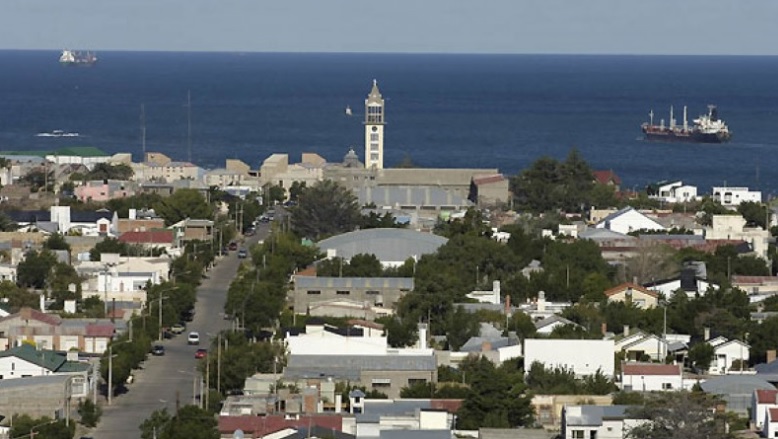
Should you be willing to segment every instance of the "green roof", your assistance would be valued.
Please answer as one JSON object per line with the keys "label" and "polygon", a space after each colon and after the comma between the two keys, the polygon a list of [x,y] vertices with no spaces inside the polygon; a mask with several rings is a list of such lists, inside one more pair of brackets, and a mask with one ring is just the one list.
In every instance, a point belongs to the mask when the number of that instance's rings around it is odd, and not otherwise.
{"label": "green roof", "polygon": [[16,357],[44,368],[53,372],[57,371],[66,361],[66,357],[54,351],[46,350],[37,350],[34,346],[27,344],[22,344],[22,345],[0,353],[0,358],[7,357]]}
{"label": "green roof", "polygon": [[68,373],[83,372],[89,370],[91,366],[86,363],[74,361],[65,361],[62,366],[57,369],[56,372],[61,373]]}
{"label": "green roof", "polygon": [[73,147],[66,147],[55,150],[43,151],[4,151],[0,152],[3,155],[14,155],[37,156],[44,157],[48,155],[63,156],[92,157],[106,157],[109,155],[98,148],[90,146],[75,146]]}

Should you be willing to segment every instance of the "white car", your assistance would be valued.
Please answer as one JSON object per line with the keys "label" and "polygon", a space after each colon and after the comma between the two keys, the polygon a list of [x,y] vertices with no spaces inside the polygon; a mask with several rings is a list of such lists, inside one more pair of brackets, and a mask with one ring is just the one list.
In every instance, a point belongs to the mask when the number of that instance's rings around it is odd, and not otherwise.
{"label": "white car", "polygon": [[200,341],[200,337],[198,332],[194,331],[188,334],[188,344],[191,345],[198,345]]}

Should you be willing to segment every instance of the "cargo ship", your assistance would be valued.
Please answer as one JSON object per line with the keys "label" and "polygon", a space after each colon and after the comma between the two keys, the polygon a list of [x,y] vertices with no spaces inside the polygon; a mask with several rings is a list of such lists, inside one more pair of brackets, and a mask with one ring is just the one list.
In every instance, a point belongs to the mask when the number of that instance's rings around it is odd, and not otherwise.
{"label": "cargo ship", "polygon": [[692,121],[692,127],[687,123],[687,110],[684,105],[683,124],[678,126],[673,114],[673,107],[670,108],[670,115],[669,124],[666,126],[663,118],[659,125],[655,125],[653,110],[649,112],[649,122],[642,124],[642,131],[645,135],[645,139],[650,141],[669,142],[714,143],[723,143],[730,140],[732,134],[725,122],[719,118],[716,106],[709,104],[707,115],[701,115]]}
{"label": "cargo ship", "polygon": [[97,62],[97,58],[95,54],[89,51],[85,52],[76,51],[68,50],[67,49],[62,51],[59,61],[62,65],[71,66],[91,66]]}

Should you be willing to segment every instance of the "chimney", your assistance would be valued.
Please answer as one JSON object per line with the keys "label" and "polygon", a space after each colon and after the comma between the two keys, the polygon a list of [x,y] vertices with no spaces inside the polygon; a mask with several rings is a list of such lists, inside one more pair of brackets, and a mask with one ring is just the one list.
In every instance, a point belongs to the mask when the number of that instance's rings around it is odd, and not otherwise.
{"label": "chimney", "polygon": [[418,323],[418,341],[419,349],[428,349],[427,342],[427,337],[428,325],[425,323]]}
{"label": "chimney", "polygon": [[776,350],[774,349],[770,350],[767,350],[766,353],[766,362],[769,363],[775,360],[776,358]]}
{"label": "chimney", "polygon": [[710,338],[710,328],[708,327],[704,327],[704,341],[708,341]]}
{"label": "chimney", "polygon": [[70,362],[77,362],[79,359],[79,352],[76,350],[68,350],[66,354],[66,360]]}
{"label": "chimney", "polygon": [[336,394],[335,397],[335,413],[341,413],[342,411],[342,395],[340,394]]}
{"label": "chimney", "polygon": [[540,312],[545,312],[546,310],[545,292],[541,290],[538,294],[537,305],[537,311]]}
{"label": "chimney", "polygon": [[624,325],[623,330],[623,335],[626,336],[624,337],[629,336],[630,332],[630,326],[628,325]]}
{"label": "chimney", "polygon": [[488,352],[492,350],[492,346],[490,342],[488,341],[484,341],[482,344],[481,351],[484,352]]}
{"label": "chimney", "polygon": [[601,325],[601,332],[603,336],[605,336],[607,332],[607,323],[605,322],[604,321]]}
{"label": "chimney", "polygon": [[40,311],[45,313],[46,312],[45,303],[45,294],[42,292],[39,296],[39,307]]}
{"label": "chimney", "polygon": [[137,210],[133,208],[130,208],[128,212],[128,219],[133,220],[137,219]]}

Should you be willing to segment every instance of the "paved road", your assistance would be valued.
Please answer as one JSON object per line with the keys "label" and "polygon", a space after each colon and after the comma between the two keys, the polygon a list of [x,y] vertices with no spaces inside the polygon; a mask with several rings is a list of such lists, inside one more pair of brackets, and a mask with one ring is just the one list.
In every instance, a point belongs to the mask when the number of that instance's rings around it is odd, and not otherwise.
{"label": "paved road", "polygon": [[[208,277],[197,291],[197,300],[194,319],[187,326],[187,332],[160,343],[165,346],[166,352],[165,356],[151,357],[143,364],[143,369],[136,371],[134,383],[128,386],[129,391],[125,394],[114,397],[112,406],[104,405],[101,422],[91,435],[97,439],[123,439],[140,437],[139,425],[155,410],[167,407],[169,412],[174,412],[177,397],[181,406],[193,403],[193,385],[196,381],[194,371],[197,364],[194,354],[198,346],[187,346],[186,333],[191,330],[199,332],[201,338],[200,347],[209,347],[211,338],[209,333],[214,335],[223,329],[229,329],[230,322],[223,319],[223,308],[228,287],[236,273],[241,261],[237,257],[237,252],[232,252],[226,256],[208,273]],[[257,235],[247,241],[247,245],[265,238],[270,230],[266,224],[257,228]]]}

